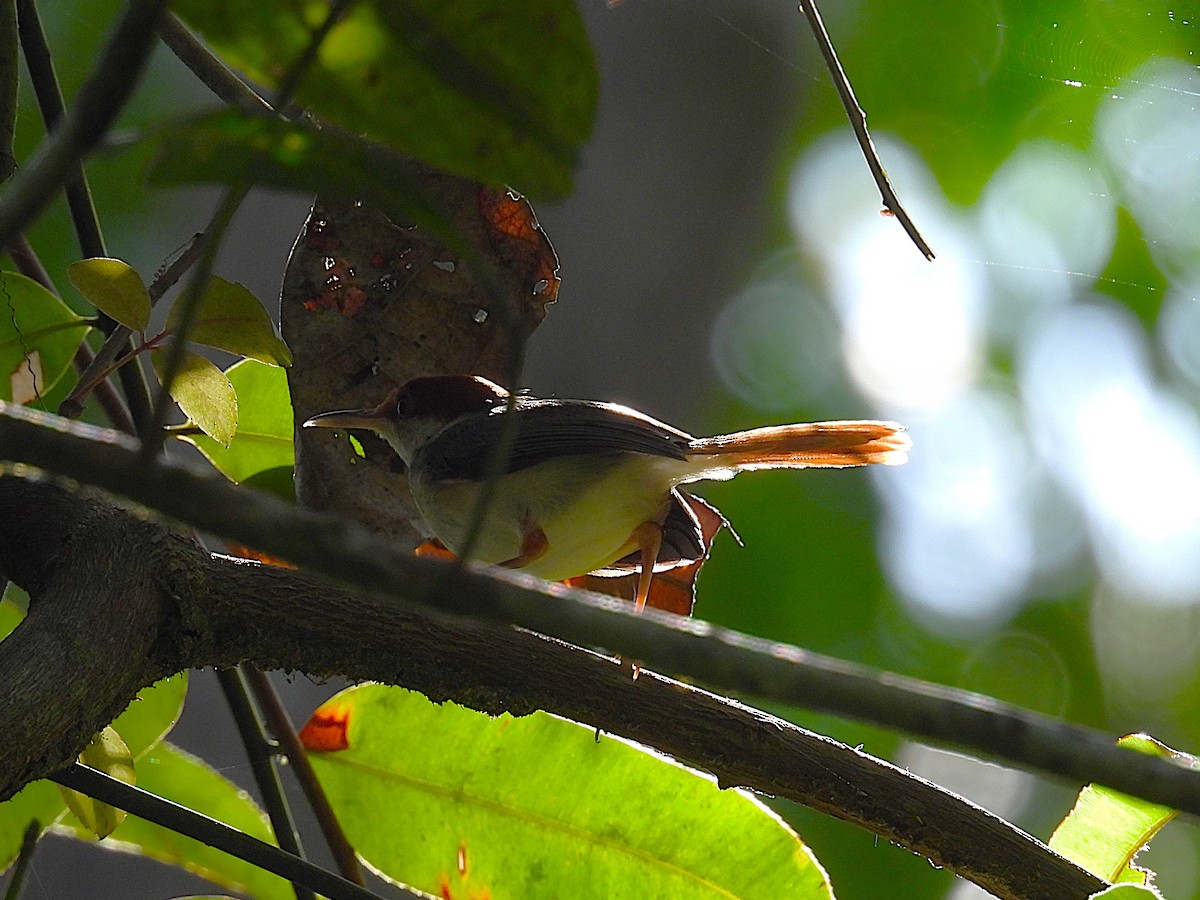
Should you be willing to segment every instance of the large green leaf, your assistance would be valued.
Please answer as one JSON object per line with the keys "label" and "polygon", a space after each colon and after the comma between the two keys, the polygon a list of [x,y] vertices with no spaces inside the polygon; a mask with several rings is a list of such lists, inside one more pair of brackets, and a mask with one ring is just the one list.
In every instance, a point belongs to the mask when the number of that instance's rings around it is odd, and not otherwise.
{"label": "large green leaf", "polygon": [[237,393],[239,414],[238,428],[228,448],[206,435],[186,436],[186,440],[194,444],[216,468],[232,481],[241,483],[257,475],[276,469],[290,470],[294,467],[293,416],[286,374],[283,369],[248,359],[232,365],[225,373]]}
{"label": "large green leaf", "polygon": [[[237,395],[225,374],[213,363],[199,354],[184,349],[180,366],[170,386],[170,394],[192,423],[226,447],[230,444],[236,431],[238,419]],[[154,367],[160,378],[164,376],[167,352],[157,349],[151,353]]]}
{"label": "large green leaf", "polygon": [[389,878],[439,896],[488,896],[494,899],[575,896],[660,898],[831,898],[824,872],[796,836],[758,801],[739,791],[722,791],[711,780],[653,754],[580,725],[540,713],[519,719],[506,715],[493,718],[447,703],[437,706],[419,694],[379,685],[362,685],[340,693],[316,712],[304,732],[306,746],[330,748],[312,755],[313,764],[357,853]]}
{"label": "large green leaf", "polygon": [[0,272],[0,400],[28,403],[50,390],[65,373],[90,324],[38,283],[16,272]]}
{"label": "large green leaf", "polygon": [[[1055,831],[1048,844],[1051,848],[1106,881],[1144,883],[1148,872],[1132,865],[1134,857],[1164,825],[1178,814],[1175,810],[1116,791],[1101,785],[1092,784],[1083,788],[1072,810]],[[1194,768],[1200,767],[1200,760],[1167,747],[1149,736],[1136,734],[1121,738],[1118,744],[1132,750],[1171,759]]]}
{"label": "large green leaf", "polygon": [[397,223],[422,225],[438,233],[446,231],[445,221],[415,179],[411,164],[390,151],[335,129],[316,130],[310,126],[228,109],[183,122],[161,132],[159,151],[149,173],[150,181],[168,186],[207,183],[237,184],[247,182],[297,192],[355,199],[365,198]]}
{"label": "large green leaf", "polygon": [[78,291],[98,309],[117,321],[135,331],[144,331],[150,322],[151,301],[146,287],[139,274],[131,266],[119,259],[107,258],[90,258],[77,261],[68,268],[68,278]]}
{"label": "large green leaf", "polygon": [[[292,361],[291,352],[276,334],[270,317],[261,303],[246,287],[212,275],[207,284],[196,316],[186,337],[190,341],[261,361],[271,365],[289,366]],[[178,333],[181,306],[177,300],[168,316],[167,331]]]}
{"label": "large green leaf", "polygon": [[[266,816],[246,793],[197,758],[168,743],[161,743],[137,764],[137,774],[140,787],[228,824],[264,841],[274,842]],[[98,847],[107,849],[137,852],[195,873],[227,889],[245,892],[259,900],[282,900],[295,897],[290,883],[257,867],[170,830],[131,815]],[[74,837],[87,838],[80,830],[65,823],[57,830]]]}
{"label": "large green leaf", "polygon": [[[598,93],[598,78],[586,32],[573,0],[455,0],[377,0],[357,3],[328,34],[296,98],[321,117],[441,168],[497,186],[509,184],[534,197],[567,193],[577,150],[590,134]],[[295,0],[183,0],[172,7],[221,54],[260,83],[275,86],[304,52],[325,8]]]}

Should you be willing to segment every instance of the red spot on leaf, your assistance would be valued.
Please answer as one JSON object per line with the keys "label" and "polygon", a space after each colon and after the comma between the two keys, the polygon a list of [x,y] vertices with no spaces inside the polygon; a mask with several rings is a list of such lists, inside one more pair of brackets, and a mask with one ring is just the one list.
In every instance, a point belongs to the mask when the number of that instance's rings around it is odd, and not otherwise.
{"label": "red spot on leaf", "polygon": [[348,728],[350,717],[350,709],[343,707],[329,706],[319,708],[311,717],[299,733],[299,738],[302,744],[307,750],[315,752],[331,752],[349,749]]}
{"label": "red spot on leaf", "polygon": [[443,900],[453,900],[453,895],[451,890],[448,876],[444,872],[440,876],[439,893]]}

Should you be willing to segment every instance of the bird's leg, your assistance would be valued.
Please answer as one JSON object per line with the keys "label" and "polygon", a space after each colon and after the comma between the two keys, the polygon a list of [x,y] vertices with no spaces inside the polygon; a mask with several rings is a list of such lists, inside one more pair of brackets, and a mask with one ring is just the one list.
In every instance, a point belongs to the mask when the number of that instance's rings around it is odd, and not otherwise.
{"label": "bird's leg", "polygon": [[635,528],[631,539],[640,552],[641,562],[635,605],[635,610],[640,613],[646,605],[654,572],[654,567],[661,547],[663,536],[663,527],[659,523],[647,521]]}
{"label": "bird's leg", "polygon": [[536,561],[545,555],[549,549],[549,542],[544,530],[530,515],[526,514],[521,521],[521,542],[518,555],[510,559],[503,561],[498,564],[503,567],[515,569],[522,568]]}

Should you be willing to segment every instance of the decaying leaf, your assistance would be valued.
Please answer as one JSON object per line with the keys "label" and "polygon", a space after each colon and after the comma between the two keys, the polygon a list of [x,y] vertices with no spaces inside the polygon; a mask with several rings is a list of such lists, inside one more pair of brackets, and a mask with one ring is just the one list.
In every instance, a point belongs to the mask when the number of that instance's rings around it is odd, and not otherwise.
{"label": "decaying leaf", "polygon": [[[461,237],[454,250],[424,229],[392,221],[366,205],[319,199],[293,251],[284,280],[282,303],[282,331],[296,358],[288,374],[297,425],[320,411],[375,406],[394,387],[421,373],[472,373],[505,383],[513,349],[520,346],[543,318],[558,289],[557,258],[526,201],[512,193],[414,165],[413,178],[426,192],[428,202],[442,210],[449,230]],[[302,503],[315,509],[338,511],[407,546],[415,547],[423,538],[400,461],[381,439],[360,434],[362,456],[341,435],[297,428],[297,492]]]}
{"label": "decaying leaf", "polygon": [[39,350],[32,350],[21,359],[16,368],[10,375],[10,390],[13,403],[24,405],[36,401],[43,393],[45,389],[41,363],[41,356]]}

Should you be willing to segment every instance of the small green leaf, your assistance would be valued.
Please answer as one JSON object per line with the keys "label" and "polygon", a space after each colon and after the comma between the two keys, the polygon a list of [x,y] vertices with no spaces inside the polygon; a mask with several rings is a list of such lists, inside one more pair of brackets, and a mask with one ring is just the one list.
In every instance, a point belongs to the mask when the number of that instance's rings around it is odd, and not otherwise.
{"label": "small green leaf", "polygon": [[[1147,871],[1131,865],[1135,856],[1165,824],[1178,814],[1176,810],[1124,794],[1101,785],[1092,784],[1083,788],[1072,810],[1055,831],[1048,844],[1051,848],[1105,881],[1146,883]],[[1136,734],[1121,738],[1118,744],[1131,750],[1174,760],[1191,768],[1200,767],[1200,760],[1172,749],[1146,735]]]}
{"label": "small green leaf", "polygon": [[118,322],[135,331],[145,331],[150,321],[151,303],[146,287],[139,274],[123,260],[108,258],[89,258],[72,263],[67,270],[68,278],[78,291],[99,310]]}
{"label": "small green leaf", "polygon": [[[576,153],[591,131],[598,94],[598,76],[583,21],[573,0],[478,0],[451,3],[435,0],[396,3],[389,0],[356,3],[329,32],[299,89],[297,101],[328,121],[444,170],[497,186],[512,185],[532,196],[563,195],[569,190]],[[311,5],[285,0],[232,3],[222,0],[183,0],[172,7],[218,51],[258,82],[274,86],[306,49],[321,16]]]}
{"label": "small green leaf", "polygon": [[[290,366],[292,359],[289,349],[276,334],[271,319],[258,299],[244,286],[213,276],[208,282],[196,317],[186,338],[190,341],[258,360],[271,365]],[[178,334],[181,296],[172,308],[167,320],[167,331]]]}
{"label": "small green leaf", "polygon": [[[380,685],[363,685],[342,692],[318,709],[301,734],[318,775],[355,850],[375,869],[391,879],[437,896],[548,897],[794,898],[830,900],[832,893],[823,871],[795,834],[756,799],[738,790],[721,790],[712,780],[623,741],[541,712],[519,718],[504,715],[494,718],[449,703],[435,704],[419,694]],[[412,822],[421,822],[419,839],[396,841],[395,834],[412,834]]]}
{"label": "small green leaf", "polygon": [[[194,424],[224,446],[229,446],[237,429],[238,405],[236,392],[223,372],[212,362],[196,353],[184,349],[180,368],[170,387],[171,396]],[[155,370],[161,379],[164,374],[166,350],[155,350],[152,355]]]}
{"label": "small green leaf", "polygon": [[[275,843],[265,815],[247,794],[201,761],[164,741],[138,763],[139,785],[149,791],[228,824],[264,841]],[[246,862],[135,816],[129,816],[99,848],[136,852],[197,874],[226,889],[245,893],[259,900],[294,900],[295,895],[289,883]],[[59,830],[71,836],[83,837],[78,828]]]}
{"label": "small green leaf", "polygon": [[[110,725],[103,729],[80,755],[79,761],[111,777],[131,785],[136,784],[133,755],[116,730]],[[61,793],[68,807],[85,829],[98,839],[104,839],[116,829],[126,817],[125,811],[71,789],[59,786]]]}
{"label": "small green leaf", "polygon": [[90,325],[53,294],[36,282],[16,272],[0,272],[0,400],[29,403],[46,394],[69,369],[72,359]]}
{"label": "small green leaf", "polygon": [[236,434],[227,448],[206,435],[187,436],[183,438],[195,445],[221,473],[236,483],[242,483],[258,474],[277,469],[291,470],[294,466],[293,431],[293,416],[286,373],[281,369],[249,359],[234,364],[225,373],[238,397],[239,419]]}

